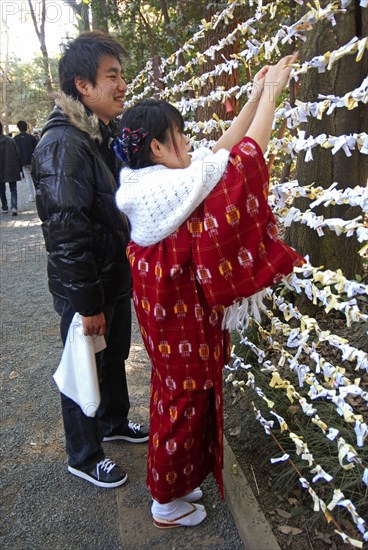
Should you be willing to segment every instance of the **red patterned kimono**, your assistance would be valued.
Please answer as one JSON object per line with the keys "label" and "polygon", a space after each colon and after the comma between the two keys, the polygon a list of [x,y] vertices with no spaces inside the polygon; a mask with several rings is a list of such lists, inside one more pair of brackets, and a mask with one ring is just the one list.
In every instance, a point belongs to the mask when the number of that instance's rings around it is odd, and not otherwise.
{"label": "red patterned kimono", "polygon": [[223,440],[223,414],[222,369],[228,358],[228,332],[221,329],[224,308],[276,282],[304,260],[278,239],[276,224],[267,202],[268,186],[268,175],[262,152],[253,140],[245,138],[231,150],[228,166],[222,179],[203,202],[174,233],[155,245],[142,247],[130,242],[128,253],[133,275],[133,297],[143,339],[152,364],[150,419],[147,483],[153,498],[163,504],[180,497],[198,487],[211,471],[214,475],[222,492]]}

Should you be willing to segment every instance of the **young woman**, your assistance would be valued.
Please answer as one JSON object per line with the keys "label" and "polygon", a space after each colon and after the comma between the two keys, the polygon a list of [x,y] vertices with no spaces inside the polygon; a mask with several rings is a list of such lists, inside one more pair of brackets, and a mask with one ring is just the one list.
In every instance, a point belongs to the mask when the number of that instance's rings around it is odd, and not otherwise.
{"label": "young woman", "polygon": [[251,296],[280,279],[304,260],[278,239],[275,221],[267,203],[268,175],[263,156],[270,137],[276,99],[287,81],[295,55],[283,58],[276,66],[266,67],[258,73],[250,100],[211,151],[201,148],[191,154],[188,138],[183,134],[184,124],[180,112],[163,101],[151,100],[143,101],[125,112],[122,118],[124,129],[114,148],[127,165],[121,172],[116,204],[130,219],[132,240],[127,250],[133,276],[133,298],[144,342],[152,364],[150,422],[147,483],[153,499],[152,512],[154,525],[161,528],[198,525],[207,516],[204,507],[194,503],[202,497],[200,484],[209,473],[213,473],[222,493],[223,439],[222,369],[228,358],[228,332],[224,326],[224,310],[238,313],[238,301]]}

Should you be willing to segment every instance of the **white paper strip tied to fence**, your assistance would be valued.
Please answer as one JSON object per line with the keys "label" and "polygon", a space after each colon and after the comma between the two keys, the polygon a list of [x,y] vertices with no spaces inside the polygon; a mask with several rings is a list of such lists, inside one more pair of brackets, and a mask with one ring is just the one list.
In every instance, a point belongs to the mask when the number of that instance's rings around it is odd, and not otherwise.
{"label": "white paper strip tied to fence", "polygon": [[[246,41],[247,48],[243,49],[239,54],[233,54],[233,59],[219,64],[212,70],[199,76],[185,78],[185,82],[174,83],[163,92],[163,97],[169,97],[171,93],[184,92],[203,85],[210,79],[225,72],[231,74],[233,70],[239,67],[239,63],[242,59],[248,62],[258,57],[262,50],[264,50],[265,59],[270,60],[273,52],[278,53],[278,43],[283,44],[297,38],[304,38],[304,33],[311,30],[312,26],[320,20],[335,21],[327,16],[327,13],[339,13],[336,2],[323,9],[312,9],[296,23],[288,28],[285,24],[269,42],[264,36],[259,40],[255,38]],[[295,78],[313,68],[317,68],[320,73],[331,69],[334,63],[343,57],[357,53],[356,61],[361,61],[365,49],[368,47],[368,38],[359,39],[355,37],[346,44],[335,50],[314,58],[310,61],[306,61],[302,65],[296,64],[291,76]],[[255,30],[251,25],[256,21],[260,21],[264,15],[259,11],[255,18],[251,18],[246,22],[238,25],[236,29],[232,31],[227,39],[221,39],[208,53],[208,57],[203,54],[198,54],[188,62],[186,66],[182,66],[159,79],[165,84],[170,80],[174,80],[182,74],[188,75],[197,66],[210,59],[215,51],[220,51],[233,40],[235,33],[245,34],[249,31],[255,34]],[[150,77],[151,83],[138,95],[134,94],[129,102],[144,98],[157,88],[151,72]],[[128,91],[135,91],[138,80],[141,85],[148,81],[147,76],[141,75],[134,80]]]}
{"label": "white paper strip tied to fence", "polygon": [[336,204],[341,205],[348,204],[354,207],[357,206],[361,208],[363,212],[368,212],[368,192],[367,187],[359,186],[352,188],[347,187],[343,189],[337,189],[339,182],[333,182],[328,188],[324,188],[311,183],[305,186],[300,186],[297,180],[292,180],[281,183],[273,183],[271,186],[271,193],[270,202],[274,212],[281,212],[291,203],[295,197],[304,197],[314,200],[308,206],[312,209],[320,205],[328,206],[332,204]]}
{"label": "white paper strip tied to fence", "polygon": [[[265,361],[265,353],[245,337],[244,344],[249,346],[258,358],[261,372],[269,372],[272,376],[270,387],[281,389],[285,391],[291,403],[298,402],[304,414],[310,418],[314,424],[320,428],[330,441],[335,441],[338,431],[324,423],[317,414],[317,410],[301,395],[289,381],[281,377],[276,366],[269,361]],[[275,405],[274,401],[265,395],[264,389],[256,385],[256,375],[257,369],[253,367],[254,373],[250,372],[252,365],[244,365],[241,358],[234,356],[237,368],[242,367],[247,370],[248,384],[233,382],[234,387],[240,388],[244,394],[246,386],[252,388],[259,397],[266,402],[267,406],[272,409],[269,413],[276,417],[279,423],[281,433],[290,430],[283,417],[277,414],[274,409]],[[317,474],[312,479],[313,484],[322,478],[329,482],[333,479],[315,460],[306,442],[295,433],[290,432],[290,437],[296,446],[296,455],[313,467],[311,473]],[[363,469],[362,461],[359,457],[357,451],[340,436],[337,440],[337,453],[340,466],[347,471],[358,465]],[[366,436],[367,428],[366,424],[362,423],[359,414],[356,418],[355,429],[358,447]],[[266,420],[259,410],[255,409],[256,417],[267,434],[277,438],[273,433],[274,422]],[[362,534],[366,536],[365,522],[357,513],[354,505],[347,509],[352,512],[353,519]],[[319,498],[316,493],[308,491],[313,498],[315,511],[323,510],[327,507]],[[272,345],[273,349],[277,349],[277,344],[268,334],[267,339],[268,345]],[[334,402],[335,389],[326,394]],[[303,388],[303,379],[298,371],[299,385]],[[361,547],[360,541],[355,541],[354,545]],[[311,386],[311,381],[306,375],[305,379]],[[348,379],[341,379],[344,383],[349,384]],[[290,365],[294,360],[290,354]],[[231,382],[232,374],[226,379]],[[280,460],[271,460],[274,464]],[[305,488],[310,487],[307,481]],[[338,403],[337,407],[341,407],[341,403]],[[320,501],[321,507],[316,505]],[[290,458],[284,455],[285,460]],[[294,365],[291,369],[296,370]],[[288,461],[294,466],[291,460]],[[341,527],[338,532],[342,532]],[[281,449],[283,447],[278,443]]]}
{"label": "white paper strip tied to fence", "polygon": [[267,151],[267,156],[273,154],[284,153],[289,154],[293,158],[300,153],[305,153],[304,161],[309,162],[314,160],[312,150],[317,147],[321,147],[327,150],[330,150],[333,155],[342,150],[348,158],[352,155],[352,151],[356,150],[363,154],[368,155],[368,134],[365,132],[336,136],[328,136],[324,133],[315,137],[310,135],[306,138],[306,132],[298,130],[298,135],[295,137],[291,136],[279,139],[276,137],[270,140]]}
{"label": "white paper strip tied to fence", "polygon": [[287,102],[275,112],[275,122],[281,120],[287,120],[287,128],[292,129],[298,127],[302,122],[307,122],[309,117],[312,117],[321,120],[325,114],[328,116],[335,112],[335,109],[345,108],[352,110],[358,107],[360,103],[368,104],[368,77],[365,77],[360,86],[352,91],[348,92],[342,97],[332,95],[334,94],[324,95],[318,94],[318,99],[322,99],[322,101],[316,102],[303,102],[296,99],[294,108]]}
{"label": "white paper strip tied to fence", "polygon": [[[319,94],[317,98],[323,101],[315,102],[303,102],[297,99],[295,102],[296,106],[292,107],[287,101],[280,107],[277,110],[275,114],[275,122],[286,120],[288,129],[293,129],[299,126],[302,122],[307,122],[309,117],[316,118],[320,120],[325,116],[331,115],[336,109],[345,108],[352,110],[359,106],[360,103],[368,104],[368,76],[362,82],[360,86],[341,97],[330,94],[328,96]],[[184,115],[195,110],[199,107],[209,106],[217,102],[224,102],[232,97],[238,99],[249,94],[252,84],[248,83],[241,86],[238,85],[228,89],[220,86],[213,90],[206,96],[201,96],[194,98],[187,98],[183,97],[178,101],[172,104]],[[172,97],[172,89],[168,89],[167,97]],[[161,92],[159,96],[165,100],[166,92]]]}

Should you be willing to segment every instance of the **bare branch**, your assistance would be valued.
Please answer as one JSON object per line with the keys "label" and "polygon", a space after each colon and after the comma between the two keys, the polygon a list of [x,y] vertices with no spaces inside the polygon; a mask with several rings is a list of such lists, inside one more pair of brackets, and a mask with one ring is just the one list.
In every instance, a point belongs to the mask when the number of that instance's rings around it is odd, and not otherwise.
{"label": "bare branch", "polygon": [[28,0],[29,7],[35,30],[37,36],[41,44],[41,31],[38,27],[37,21],[33,5],[32,4],[31,0]]}

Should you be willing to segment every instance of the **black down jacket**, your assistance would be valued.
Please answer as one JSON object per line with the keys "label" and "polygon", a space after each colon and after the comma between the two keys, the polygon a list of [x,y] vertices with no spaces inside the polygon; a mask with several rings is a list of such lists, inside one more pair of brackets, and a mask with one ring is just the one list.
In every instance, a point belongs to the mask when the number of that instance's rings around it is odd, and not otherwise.
{"label": "black down jacket", "polygon": [[23,166],[27,166],[31,164],[32,155],[35,148],[37,144],[36,138],[32,135],[25,132],[21,132],[15,136],[14,139],[18,147],[21,164]]}
{"label": "black down jacket", "polygon": [[36,189],[36,202],[48,256],[48,280],[51,293],[69,300],[73,308],[82,315],[94,315],[131,292],[131,281],[130,270],[126,255],[126,246],[129,240],[129,228],[127,219],[117,208],[115,203],[116,181],[116,159],[109,147],[111,139],[111,130],[94,115],[86,110],[82,103],[62,93],[42,132],[42,136],[33,154],[32,175]]}
{"label": "black down jacket", "polygon": [[21,166],[19,158],[19,152],[16,144],[13,138],[0,134],[0,183],[9,182],[13,182],[17,181],[21,179]]}

